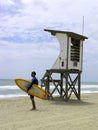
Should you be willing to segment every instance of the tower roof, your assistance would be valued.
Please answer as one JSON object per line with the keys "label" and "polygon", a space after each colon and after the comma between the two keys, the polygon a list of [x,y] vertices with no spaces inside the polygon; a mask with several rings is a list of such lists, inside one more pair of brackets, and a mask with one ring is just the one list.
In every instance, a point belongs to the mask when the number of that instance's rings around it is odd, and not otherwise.
{"label": "tower roof", "polygon": [[47,29],[44,29],[44,31],[47,31],[51,33],[51,35],[54,35],[55,37],[56,33],[64,33],[68,35],[69,36],[79,39],[84,40],[89,38],[87,37],[73,32],[67,31],[54,30]]}

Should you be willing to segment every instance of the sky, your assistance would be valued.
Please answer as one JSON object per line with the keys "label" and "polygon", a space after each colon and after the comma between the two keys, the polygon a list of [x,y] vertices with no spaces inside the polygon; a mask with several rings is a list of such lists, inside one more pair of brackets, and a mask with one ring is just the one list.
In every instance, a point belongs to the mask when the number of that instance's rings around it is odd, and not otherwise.
{"label": "sky", "polygon": [[[0,79],[7,78],[7,79],[22,78],[30,78],[31,74],[31,71],[35,70],[37,72],[37,76],[40,80],[42,78],[47,69],[51,69],[52,66],[57,58],[59,54],[60,49],[59,44],[56,38],[50,35],[50,33],[44,31],[44,29],[49,29],[65,31],[69,31],[77,33],[82,34],[88,37],[88,39],[84,41],[83,54],[83,64],[82,81],[98,82],[98,1],[96,0],[40,0],[0,0]],[[83,28],[83,21],[84,23],[84,31]]]}

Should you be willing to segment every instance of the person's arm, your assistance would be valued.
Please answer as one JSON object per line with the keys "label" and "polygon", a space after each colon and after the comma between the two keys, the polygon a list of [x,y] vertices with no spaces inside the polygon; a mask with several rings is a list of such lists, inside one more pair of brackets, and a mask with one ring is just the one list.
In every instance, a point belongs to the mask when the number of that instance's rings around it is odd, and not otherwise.
{"label": "person's arm", "polygon": [[33,84],[34,80],[34,78],[27,89],[28,92],[31,88]]}
{"label": "person's arm", "polygon": [[32,86],[32,82],[29,87],[28,86],[27,91],[29,91]]}

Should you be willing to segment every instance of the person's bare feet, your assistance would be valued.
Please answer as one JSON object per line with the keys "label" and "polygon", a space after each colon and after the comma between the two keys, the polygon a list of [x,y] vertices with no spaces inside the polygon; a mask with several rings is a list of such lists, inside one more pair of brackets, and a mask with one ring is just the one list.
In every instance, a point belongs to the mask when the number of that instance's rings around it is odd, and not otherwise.
{"label": "person's bare feet", "polygon": [[31,111],[34,110],[36,110],[36,108],[32,108]]}

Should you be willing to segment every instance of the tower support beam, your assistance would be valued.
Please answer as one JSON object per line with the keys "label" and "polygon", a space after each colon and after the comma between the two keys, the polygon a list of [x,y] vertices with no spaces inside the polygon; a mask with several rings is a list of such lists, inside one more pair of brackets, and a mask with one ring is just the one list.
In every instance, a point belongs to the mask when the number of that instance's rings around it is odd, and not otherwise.
{"label": "tower support beam", "polygon": [[[63,97],[67,102],[70,99],[72,94],[74,94],[78,100],[80,100],[81,88],[80,90],[81,86],[81,80],[80,82],[81,78],[80,79],[81,75],[81,71],[75,70],[57,70],[49,69],[51,70],[46,70],[46,73],[45,74],[41,80],[41,86],[45,88],[45,90],[49,93],[49,97],[48,97],[49,99],[54,97],[55,94],[57,94],[61,97]],[[57,77],[53,77],[53,74],[56,74],[60,75],[59,79],[54,79]]]}

